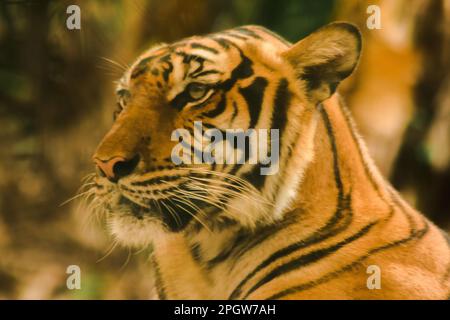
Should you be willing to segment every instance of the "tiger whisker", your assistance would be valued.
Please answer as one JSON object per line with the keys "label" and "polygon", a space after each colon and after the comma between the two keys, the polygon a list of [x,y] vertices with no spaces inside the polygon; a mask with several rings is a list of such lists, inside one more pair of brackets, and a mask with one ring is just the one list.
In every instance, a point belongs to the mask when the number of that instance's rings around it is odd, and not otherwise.
{"label": "tiger whisker", "polygon": [[107,201],[106,199],[104,200],[100,200],[96,199],[93,201],[97,200],[98,203],[94,206],[92,205],[96,203],[91,203],[92,207],[89,208],[89,210],[94,214],[90,215],[91,219],[95,216],[96,219],[98,224],[101,224],[101,220],[102,218],[101,214],[105,214],[104,210],[98,210],[102,208]]}
{"label": "tiger whisker", "polygon": [[209,203],[227,213],[231,213],[230,212],[228,209],[229,208],[238,211],[239,209],[232,205],[228,203],[226,203],[219,199],[214,202],[211,202],[207,196],[203,196],[193,193],[190,196],[193,198],[204,201],[204,202]]}
{"label": "tiger whisker", "polygon": [[181,220],[177,213],[173,211],[173,208],[172,208],[167,204],[163,202],[165,201],[161,201],[161,203],[168,211],[175,220],[178,225],[181,226],[182,224]]}
{"label": "tiger whisker", "polygon": [[112,253],[119,243],[120,242],[116,239],[114,239],[110,247],[104,255],[104,256],[97,260],[96,263],[98,263],[104,260],[105,259]]}
{"label": "tiger whisker", "polygon": [[[211,201],[209,197],[201,195],[200,194],[185,190],[183,190],[183,193],[191,198],[203,201],[204,202],[220,209],[224,211],[229,213],[227,206],[231,207],[229,208],[237,209],[217,198],[217,195],[215,194],[210,193],[211,196],[213,196],[215,201]],[[202,191],[206,191],[202,188],[201,189]]]}
{"label": "tiger whisker", "polygon": [[[230,186],[232,188],[240,190],[245,192],[249,195],[253,195],[260,200],[258,202],[264,202],[268,205],[274,205],[270,201],[262,197],[259,191],[252,186],[249,182],[242,179],[236,176],[221,172],[208,170],[204,169],[195,169],[191,171],[201,172],[207,174],[225,178],[234,182],[239,185],[232,184],[227,181],[198,177],[192,176],[189,178],[194,179],[203,180],[208,182],[212,182],[217,184],[219,183]],[[228,191],[233,191],[232,189]],[[184,169],[186,168],[181,168]]]}
{"label": "tiger whisker", "polygon": [[251,192],[252,190],[245,186],[242,186],[236,185],[224,180],[220,180],[203,177],[199,177],[193,176],[189,178],[200,180],[203,181],[218,183],[219,183],[232,187],[241,191]]}
{"label": "tiger whisker", "polygon": [[97,222],[100,226],[101,222],[101,218],[100,214],[105,212],[103,211],[105,210],[100,210],[104,205],[106,203],[107,199],[103,199],[95,198],[88,204],[89,205],[83,204],[86,208],[87,211],[92,213],[88,215],[86,220],[83,224],[83,228],[85,228],[89,225],[92,224],[92,221],[95,217],[97,220]]}
{"label": "tiger whisker", "polygon": [[[227,204],[220,200],[220,198],[219,200],[215,194],[211,194],[209,195],[213,196],[215,201],[211,201],[210,197],[204,196],[199,195],[201,194],[191,192],[187,190],[182,189],[178,186],[166,181],[165,183],[169,185],[174,187],[177,191],[179,193],[187,196],[190,198],[196,199],[204,202],[218,208],[227,213],[229,213],[229,212],[226,206]],[[218,204],[222,204],[222,206],[220,205]],[[202,191],[204,191],[203,188]]]}
{"label": "tiger whisker", "polygon": [[[213,202],[208,198],[206,196],[202,197],[201,196],[200,194],[191,192],[187,190],[182,189],[178,186],[170,182],[165,181],[165,183],[175,188],[179,192],[189,196],[192,198],[193,197],[197,197],[198,200],[201,200],[212,205],[217,207],[217,203],[215,202]],[[218,208],[223,210],[226,208],[220,207]],[[201,191],[207,191],[202,189],[201,189]],[[216,195],[210,194],[214,196]],[[220,199],[216,199],[219,200],[220,202]]]}
{"label": "tiger whisker", "polygon": [[[243,193],[236,192],[235,190],[230,190],[229,188],[225,188],[221,186],[215,185],[213,185],[222,182],[212,179],[200,178],[196,177],[192,177],[193,180],[198,180],[203,181],[209,183],[203,183],[199,182],[201,185],[206,187],[215,189],[215,190],[224,192],[224,193],[236,195],[237,197],[244,198],[251,201],[265,202],[265,203],[270,205],[271,203],[262,197],[258,194],[253,194],[246,189],[242,188],[241,190]],[[229,186],[226,183],[225,186]]]}
{"label": "tiger whisker", "polygon": [[211,175],[223,177],[233,181],[254,190],[257,192],[259,191],[252,186],[249,182],[240,177],[223,172],[211,170],[204,168],[195,168],[191,167],[189,168],[181,167],[178,169],[183,170],[187,170],[193,172],[197,172],[209,174]]}
{"label": "tiger whisker", "polygon": [[[202,216],[207,217],[207,214],[200,208],[188,198],[184,197],[184,195],[177,193],[170,193],[168,194],[172,196],[177,200],[182,202],[182,203],[187,205],[194,210],[202,215]],[[199,217],[197,217],[191,213],[189,212],[194,218],[198,219],[201,224],[205,226],[204,227],[210,231],[208,227],[202,221],[201,222]],[[179,187],[178,189],[177,187],[178,191],[182,191]]]}
{"label": "tiger whisker", "polygon": [[132,248],[128,248],[128,252],[127,257],[125,261],[122,265],[119,270],[121,271],[124,270],[124,269],[128,264],[131,260],[131,254],[132,256],[131,249]]}
{"label": "tiger whisker", "polygon": [[[177,207],[181,209],[187,213],[195,219],[207,230],[211,233],[213,233],[212,232],[208,226],[198,217],[183,207],[173,202],[173,200],[169,198],[169,201]],[[182,202],[187,205],[188,205],[188,203],[184,201]],[[194,210],[196,209],[194,208],[193,208]],[[180,198],[179,200],[181,200]]]}
{"label": "tiger whisker", "polygon": [[59,205],[59,207],[61,207],[70,202],[74,200],[89,194],[93,194],[94,190],[89,189],[89,190],[86,191],[78,194],[66,200]]}
{"label": "tiger whisker", "polygon": [[152,199],[152,201],[156,206],[159,211],[162,212],[162,209],[158,201],[152,198],[151,201]]}
{"label": "tiger whisker", "polygon": [[[205,187],[203,188],[209,188],[209,190],[213,189],[214,190],[220,192],[224,194],[229,194],[233,195],[237,198],[240,198],[255,202],[257,202],[262,204],[273,205],[264,198],[258,194],[256,194],[248,193],[247,190],[241,190],[244,192],[240,193],[235,191],[228,188],[225,188],[221,186],[211,184],[216,182],[216,180],[210,179],[212,180],[206,179],[202,179],[200,180],[208,182],[210,183],[205,183],[196,181],[195,184],[198,185],[198,188]],[[198,180],[197,178],[193,178],[193,180]]]}
{"label": "tiger whisker", "polygon": [[96,175],[96,173],[92,173],[88,174],[81,179],[82,184],[83,182],[87,182],[88,180],[92,180]]}
{"label": "tiger whisker", "polygon": [[119,67],[119,70],[122,71],[126,71],[128,69],[127,66],[124,65],[118,62],[106,57],[99,57],[103,60],[110,63],[111,64],[117,67]]}

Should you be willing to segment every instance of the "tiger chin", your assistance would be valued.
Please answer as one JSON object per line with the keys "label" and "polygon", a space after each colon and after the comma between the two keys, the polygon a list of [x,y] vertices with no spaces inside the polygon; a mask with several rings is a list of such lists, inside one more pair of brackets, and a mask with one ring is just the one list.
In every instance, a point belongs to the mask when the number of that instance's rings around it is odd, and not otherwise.
{"label": "tiger chin", "polygon": [[[336,92],[338,84],[353,72],[357,65],[361,50],[361,37],[357,28],[349,23],[338,22],[324,26],[294,45],[261,26],[246,26],[203,36],[195,36],[170,44],[162,44],[151,48],[142,54],[119,81],[114,125],[100,143],[93,157],[97,170],[95,181],[96,205],[108,215],[108,226],[117,240],[125,246],[152,248],[151,263],[159,299],[448,299],[450,288],[450,250],[446,235],[423,216],[408,205],[380,174],[368,154],[349,113]],[[212,129],[221,134],[230,130],[277,129],[278,141],[273,134],[256,146],[250,136],[241,147],[232,145],[229,139],[218,139],[214,143],[215,156],[227,149],[243,161],[205,161],[205,156],[197,151],[206,143],[199,138],[190,143],[173,132],[181,129],[186,134],[194,134],[199,121],[203,127],[202,132]],[[258,149],[277,145],[276,171],[261,175],[268,158],[249,161]],[[369,286],[368,271],[378,269],[378,287]],[[174,153],[181,142],[184,154]]]}

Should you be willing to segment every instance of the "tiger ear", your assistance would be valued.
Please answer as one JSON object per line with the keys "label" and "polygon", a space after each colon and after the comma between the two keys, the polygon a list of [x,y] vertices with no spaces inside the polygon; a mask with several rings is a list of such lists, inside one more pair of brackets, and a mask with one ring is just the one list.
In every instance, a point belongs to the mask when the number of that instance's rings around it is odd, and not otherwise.
{"label": "tiger ear", "polygon": [[319,29],[305,38],[299,41],[281,55],[292,65],[298,77],[305,81],[307,85],[308,95],[314,103],[318,103],[326,99],[332,95],[340,81],[349,76],[353,71],[358,62],[361,49],[361,36],[357,27],[348,23],[339,22],[329,24]]}

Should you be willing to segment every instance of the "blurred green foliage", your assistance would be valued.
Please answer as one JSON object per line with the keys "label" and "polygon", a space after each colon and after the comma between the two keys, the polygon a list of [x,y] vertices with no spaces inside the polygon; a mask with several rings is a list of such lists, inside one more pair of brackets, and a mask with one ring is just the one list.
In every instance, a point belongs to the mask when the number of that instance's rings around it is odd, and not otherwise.
{"label": "blurred green foliage", "polygon": [[302,1],[294,0],[272,1],[274,0],[251,0],[247,1],[237,0],[232,0],[234,16],[238,24],[260,24],[278,33],[291,42],[295,42],[327,23],[332,19],[335,5],[335,1],[331,0]]}

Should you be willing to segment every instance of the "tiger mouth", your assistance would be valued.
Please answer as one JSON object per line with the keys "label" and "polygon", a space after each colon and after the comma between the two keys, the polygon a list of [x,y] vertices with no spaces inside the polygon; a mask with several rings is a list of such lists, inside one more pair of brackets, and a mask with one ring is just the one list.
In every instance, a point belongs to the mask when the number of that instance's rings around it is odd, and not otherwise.
{"label": "tiger mouth", "polygon": [[[156,200],[149,203],[145,207],[133,201],[122,195],[121,195],[117,205],[127,208],[134,217],[140,220],[143,220],[145,216],[156,218],[161,220],[168,229],[173,232],[177,232],[183,230],[195,217],[195,212],[188,211],[186,208],[181,207],[181,203],[177,211],[167,204],[163,204],[161,200]],[[204,203],[197,203],[197,206],[203,209],[208,206]]]}
{"label": "tiger mouth", "polygon": [[154,208],[142,206],[121,195],[118,202],[119,205],[124,206],[130,210],[130,211],[133,215],[134,216],[139,219],[143,219],[144,215],[149,214],[147,215],[151,215],[158,212],[154,210]]}

